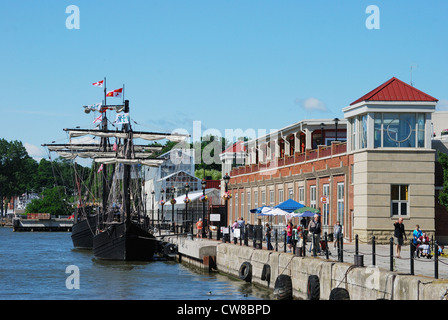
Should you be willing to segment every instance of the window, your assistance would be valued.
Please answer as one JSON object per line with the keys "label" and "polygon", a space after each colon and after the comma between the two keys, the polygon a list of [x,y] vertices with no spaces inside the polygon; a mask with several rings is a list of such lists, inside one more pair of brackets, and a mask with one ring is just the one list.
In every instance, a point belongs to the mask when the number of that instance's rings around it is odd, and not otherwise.
{"label": "window", "polygon": [[359,123],[360,123],[359,128],[360,129],[359,136],[359,147],[360,149],[367,148],[367,118],[368,120],[367,114],[360,116]]}
{"label": "window", "polygon": [[351,145],[351,149],[354,150],[356,149],[356,136],[357,128],[356,130],[357,124],[357,119],[354,117],[352,120],[352,128]]}
{"label": "window", "polygon": [[421,148],[424,147],[425,137],[425,113],[376,113],[374,123],[374,148],[387,147],[417,147]]}
{"label": "window", "polygon": [[266,205],[266,191],[262,191],[261,194],[262,207],[264,205]]}
{"label": "window", "polygon": [[258,191],[254,191],[254,208],[258,208]]}
{"label": "window", "polygon": [[252,207],[251,198],[251,192],[247,192],[247,201],[248,209],[249,211]]}
{"label": "window", "polygon": [[343,225],[344,219],[344,183],[338,183],[337,186],[337,220],[341,223],[339,224]]}
{"label": "window", "polygon": [[[329,202],[327,199],[327,203],[322,203],[322,224],[324,225],[328,225],[329,221]],[[322,196],[326,196],[328,200],[329,196],[329,184],[324,184],[323,187],[323,191]]]}
{"label": "window", "polygon": [[278,202],[281,203],[284,201],[284,193],[283,189],[279,189],[278,192]]}
{"label": "window", "polygon": [[245,217],[245,209],[244,211],[245,205],[245,194],[243,191],[241,194],[241,218],[242,216],[244,220]]}
{"label": "window", "polygon": [[235,193],[235,209],[234,220],[238,219],[238,208],[239,204],[238,197],[238,193]]}
{"label": "window", "polygon": [[293,199],[293,189],[292,188],[288,188],[288,197],[289,199]]}
{"label": "window", "polygon": [[304,187],[299,187],[299,203],[304,204],[305,204],[305,198],[304,191]]}
{"label": "window", "polygon": [[408,204],[409,206],[408,197],[408,185],[391,185],[391,215],[394,216],[407,216],[408,214]]}
{"label": "window", "polygon": [[310,207],[315,208],[316,208],[316,186],[314,185],[315,186],[310,186]]}
{"label": "window", "polygon": [[271,207],[274,206],[275,199],[274,198],[274,190],[270,190],[269,192],[269,196],[270,204],[269,204]]}

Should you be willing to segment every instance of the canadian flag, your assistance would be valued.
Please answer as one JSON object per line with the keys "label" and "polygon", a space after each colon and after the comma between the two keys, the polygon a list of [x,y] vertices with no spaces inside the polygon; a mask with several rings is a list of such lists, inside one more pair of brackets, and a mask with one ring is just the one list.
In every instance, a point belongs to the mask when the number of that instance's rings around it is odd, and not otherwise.
{"label": "canadian flag", "polygon": [[103,87],[104,80],[99,81],[91,84],[98,87]]}
{"label": "canadian flag", "polygon": [[122,92],[123,88],[119,88],[121,89],[118,89],[111,91],[106,94],[107,97],[116,97],[121,98],[122,96]]}

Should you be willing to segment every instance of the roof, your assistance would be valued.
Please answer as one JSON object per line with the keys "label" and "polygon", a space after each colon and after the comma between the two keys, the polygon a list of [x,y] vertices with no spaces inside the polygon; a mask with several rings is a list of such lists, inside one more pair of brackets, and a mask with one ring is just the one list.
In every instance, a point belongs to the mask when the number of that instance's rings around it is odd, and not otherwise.
{"label": "roof", "polygon": [[245,149],[244,142],[245,141],[239,140],[238,141],[234,143],[234,144],[230,146],[221,153],[221,154],[226,153],[237,153],[244,152],[246,148]]}
{"label": "roof", "polygon": [[422,101],[437,102],[437,99],[415,88],[394,77],[391,78],[391,79],[381,85],[360,98],[350,104],[353,105],[363,101]]}

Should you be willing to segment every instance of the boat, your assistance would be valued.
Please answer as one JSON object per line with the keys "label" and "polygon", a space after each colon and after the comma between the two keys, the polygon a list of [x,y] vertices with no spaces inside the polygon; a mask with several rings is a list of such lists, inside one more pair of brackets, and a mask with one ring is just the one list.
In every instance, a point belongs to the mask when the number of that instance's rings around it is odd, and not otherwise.
{"label": "boat", "polygon": [[[78,157],[93,159],[94,163],[100,165],[96,173],[101,174],[102,186],[102,203],[95,214],[89,214],[80,196],[81,192],[80,183],[78,183],[78,193],[79,197],[77,215],[72,230],[72,240],[75,248],[92,248],[95,258],[107,260],[132,261],[147,261],[152,259],[159,246],[159,241],[154,234],[144,211],[141,172],[141,166],[159,166],[164,160],[153,158],[153,152],[160,151],[160,147],[133,144],[135,139],[141,139],[151,141],[167,139],[176,142],[182,142],[190,136],[181,134],[134,131],[129,120],[129,100],[125,100],[123,105],[112,105],[102,104],[94,110],[102,113],[102,126],[98,129],[64,129],[68,134],[70,139],[87,135],[101,138],[101,143],[93,145],[70,144],[60,145],[45,145],[52,151],[56,151],[60,156],[71,159]],[[122,129],[108,130],[106,110],[114,110],[123,117],[121,121]],[[108,139],[115,139],[115,143],[111,144]]]}

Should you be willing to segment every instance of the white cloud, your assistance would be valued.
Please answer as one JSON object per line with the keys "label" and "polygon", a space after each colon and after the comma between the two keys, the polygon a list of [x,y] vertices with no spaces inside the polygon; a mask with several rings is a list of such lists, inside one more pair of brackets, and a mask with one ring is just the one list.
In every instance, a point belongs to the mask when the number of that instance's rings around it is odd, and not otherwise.
{"label": "white cloud", "polygon": [[324,112],[328,111],[326,104],[322,101],[316,98],[312,97],[309,98],[305,99],[297,99],[296,98],[295,103],[299,105],[307,111],[324,111]]}
{"label": "white cloud", "polygon": [[46,154],[43,148],[29,143],[27,143],[25,141],[24,146],[27,151],[28,155],[37,161],[39,161],[46,156]]}

